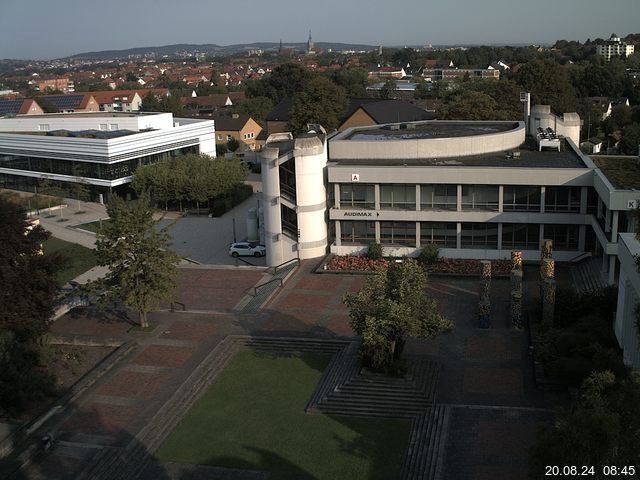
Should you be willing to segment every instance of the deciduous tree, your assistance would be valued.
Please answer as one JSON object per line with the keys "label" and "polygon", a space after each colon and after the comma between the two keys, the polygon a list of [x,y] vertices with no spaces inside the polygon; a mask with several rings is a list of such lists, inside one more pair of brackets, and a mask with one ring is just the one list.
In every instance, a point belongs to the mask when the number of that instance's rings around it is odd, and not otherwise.
{"label": "deciduous tree", "polygon": [[347,97],[344,89],[325,77],[316,77],[307,84],[303,91],[295,95],[293,105],[289,117],[288,127],[295,133],[303,133],[309,123],[320,124],[328,131],[332,131],[338,127],[341,119],[347,109]]}
{"label": "deciduous tree", "polygon": [[344,302],[350,310],[350,323],[352,330],[362,337],[361,356],[365,364],[377,370],[386,370],[400,357],[407,337],[432,338],[452,328],[452,323],[439,314],[434,300],[427,297],[424,290],[427,283],[427,275],[415,261],[405,258],[402,263],[393,263],[390,267],[381,269],[373,276],[369,278],[362,289],[357,294],[347,294],[344,298]]}
{"label": "deciduous tree", "polygon": [[99,265],[108,267],[109,271],[105,276],[92,284],[92,289],[102,294],[101,300],[103,304],[121,302],[138,312],[140,325],[144,327],[148,327],[147,314],[158,306],[160,301],[169,299],[174,289],[177,273],[178,255],[170,249],[171,241],[168,231],[170,226],[158,229],[148,200],[144,197],[137,201],[128,203],[118,197],[113,197],[106,209],[111,221],[103,223],[96,239],[96,255]]}

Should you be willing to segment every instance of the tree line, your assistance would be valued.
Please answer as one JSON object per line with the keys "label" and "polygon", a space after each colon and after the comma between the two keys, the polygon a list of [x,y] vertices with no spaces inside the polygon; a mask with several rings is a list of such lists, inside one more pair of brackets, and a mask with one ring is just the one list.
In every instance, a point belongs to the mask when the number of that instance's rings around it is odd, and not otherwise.
{"label": "tree line", "polygon": [[203,203],[210,207],[211,200],[228,195],[246,180],[247,171],[243,165],[236,159],[213,158],[203,154],[187,154],[153,164],[139,166],[135,171],[132,187],[139,197],[148,196],[156,205],[166,208],[177,207],[182,211],[185,206],[195,205],[198,211]]}

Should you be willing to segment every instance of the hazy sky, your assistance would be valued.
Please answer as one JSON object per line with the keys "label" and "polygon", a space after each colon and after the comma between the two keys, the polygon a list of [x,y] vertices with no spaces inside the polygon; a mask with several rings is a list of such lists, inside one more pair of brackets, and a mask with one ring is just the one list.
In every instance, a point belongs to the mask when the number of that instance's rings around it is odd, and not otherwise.
{"label": "hazy sky", "polygon": [[57,58],[82,52],[184,43],[211,43],[223,45],[264,41],[305,42],[311,29],[315,41],[394,45],[522,43],[552,43],[558,39],[584,41],[588,38],[607,38],[614,32],[622,36],[640,31],[640,0],[315,0],[256,0],[235,1],[205,0],[59,0],[54,2],[41,0],[0,0],[0,58]]}

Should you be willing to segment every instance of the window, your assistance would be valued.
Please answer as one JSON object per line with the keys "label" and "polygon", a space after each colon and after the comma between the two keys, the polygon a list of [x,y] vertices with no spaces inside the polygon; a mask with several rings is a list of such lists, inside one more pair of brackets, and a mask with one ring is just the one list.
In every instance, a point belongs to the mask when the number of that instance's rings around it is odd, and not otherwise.
{"label": "window", "polygon": [[232,139],[232,135],[227,135],[227,141],[233,140]]}
{"label": "window", "polygon": [[579,229],[578,225],[565,225],[545,224],[544,229],[544,238],[553,240],[553,248],[556,250],[568,250],[573,251],[578,249],[578,235]]}
{"label": "window", "polygon": [[497,249],[498,239],[498,224],[490,223],[462,223],[461,240],[461,247],[464,248],[491,249]]}
{"label": "window", "polygon": [[217,135],[217,139],[221,141],[223,140],[223,136],[219,134]]}
{"label": "window", "polygon": [[106,123],[103,123],[99,124],[99,130],[107,131],[106,130],[108,129],[108,125]]}
{"label": "window", "polygon": [[279,170],[280,187],[282,196],[293,202],[296,202],[296,182],[295,159],[291,159],[280,165]]}
{"label": "window", "polygon": [[375,242],[375,222],[357,221],[341,221],[341,240],[343,244],[369,244]]}
{"label": "window", "polygon": [[283,233],[293,239],[298,239],[298,230],[297,215],[295,211],[286,206],[281,204],[281,215],[282,227]]}
{"label": "window", "polygon": [[38,129],[40,131],[49,131],[50,129],[50,125],[48,124],[39,124]]}
{"label": "window", "polygon": [[506,185],[504,187],[503,200],[503,211],[540,211],[540,207],[541,191],[540,187],[530,186],[514,186]]}
{"label": "window", "polygon": [[115,131],[119,129],[119,125],[114,123],[111,123],[110,126],[110,130]]}
{"label": "window", "polygon": [[380,243],[385,244],[391,244],[416,247],[416,226],[415,222],[380,222]]}
{"label": "window", "polygon": [[462,210],[481,210],[496,211],[498,210],[499,196],[499,190],[498,186],[468,185],[463,185],[462,190]]}
{"label": "window", "polygon": [[374,184],[340,184],[340,202],[341,208],[347,208],[352,207],[356,208],[373,209],[375,208],[374,189]]}
{"label": "window", "polygon": [[427,210],[431,209],[438,210],[457,210],[457,185],[421,185],[421,210]]}
{"label": "window", "polygon": [[457,224],[453,222],[449,223],[421,222],[420,227],[420,233],[421,245],[423,246],[429,243],[433,243],[441,247],[457,248]]}
{"label": "window", "polygon": [[416,206],[416,198],[415,193],[416,189],[415,185],[396,184],[392,185],[380,185],[380,208],[383,209],[385,208],[396,209],[415,210]]}
{"label": "window", "polygon": [[580,209],[580,187],[548,186],[550,187],[546,187],[545,198],[545,212],[560,212],[579,213]]}
{"label": "window", "polygon": [[502,249],[538,250],[539,246],[539,235],[540,229],[538,224],[508,224],[504,223],[502,229]]}

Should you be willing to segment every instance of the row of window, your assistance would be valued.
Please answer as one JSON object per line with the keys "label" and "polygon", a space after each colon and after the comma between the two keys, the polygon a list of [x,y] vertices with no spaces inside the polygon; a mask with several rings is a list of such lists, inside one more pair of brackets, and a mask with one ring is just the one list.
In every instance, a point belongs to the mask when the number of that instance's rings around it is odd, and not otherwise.
{"label": "row of window", "polygon": [[96,179],[113,180],[131,176],[139,165],[145,165],[158,162],[158,161],[189,153],[198,153],[198,146],[192,146],[122,161],[113,163],[105,164],[75,160],[66,160],[37,157],[0,154],[0,168],[5,168],[80,177]]}
{"label": "row of window", "polygon": [[[502,249],[538,250],[539,246],[540,224],[502,224]],[[461,223],[461,248],[492,249],[498,249],[498,223]],[[419,232],[421,246],[431,242],[442,248],[457,248],[457,224],[453,222],[419,222]],[[380,221],[380,243],[385,244],[412,247],[416,247],[416,222],[386,222]],[[341,242],[345,245],[353,244],[364,245],[376,242],[375,222],[357,221],[341,221]],[[577,250],[579,226],[575,225],[556,225],[546,224],[544,228],[544,237],[553,240],[554,248],[558,250]]]}
{"label": "row of window", "polygon": [[[541,208],[541,186],[514,186],[506,185],[503,189],[503,211],[526,211],[539,212]],[[449,184],[447,185],[420,185],[420,210],[457,210],[458,196],[457,185]],[[491,186],[479,185],[462,185],[461,210],[474,210],[499,211],[499,188],[496,184]],[[416,186],[411,184],[394,184],[390,185],[380,184],[380,209],[393,209],[416,210]],[[545,190],[545,201],[544,206],[546,212],[563,212],[580,213],[580,187],[548,186]],[[375,184],[340,184],[340,208],[352,208],[375,209]],[[589,206],[597,205],[597,196],[590,195]]]}

